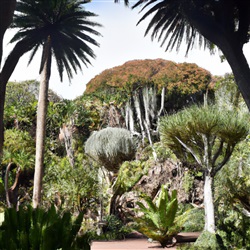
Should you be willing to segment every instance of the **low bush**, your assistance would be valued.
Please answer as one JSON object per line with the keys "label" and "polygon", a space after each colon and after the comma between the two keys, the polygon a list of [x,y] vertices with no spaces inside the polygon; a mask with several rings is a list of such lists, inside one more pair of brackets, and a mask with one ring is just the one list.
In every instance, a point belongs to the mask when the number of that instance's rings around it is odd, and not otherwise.
{"label": "low bush", "polygon": [[98,235],[97,233],[93,234],[92,233],[91,239],[100,240],[100,239],[111,240],[124,239],[131,231],[131,230],[128,226],[124,225],[122,221],[114,215],[107,215],[109,216],[105,216],[103,221],[100,223],[99,224],[100,234]]}

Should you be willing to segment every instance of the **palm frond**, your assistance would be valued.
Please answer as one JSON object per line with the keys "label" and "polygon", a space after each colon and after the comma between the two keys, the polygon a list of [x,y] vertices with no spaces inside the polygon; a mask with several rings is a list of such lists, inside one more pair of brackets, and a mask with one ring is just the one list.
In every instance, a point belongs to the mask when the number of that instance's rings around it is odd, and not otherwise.
{"label": "palm frond", "polygon": [[[129,4],[129,0],[124,0],[125,7],[126,6],[130,5]],[[119,0],[114,0],[115,3],[119,3],[121,1]]]}
{"label": "palm frond", "polygon": [[166,51],[171,50],[175,47],[177,51],[178,51],[183,41],[186,41],[187,47],[186,54],[188,54],[189,50],[192,49],[197,40],[199,46],[202,47],[212,49],[211,43],[207,39],[201,35],[197,29],[186,19],[185,11],[183,11],[183,5],[184,5],[182,0],[166,0],[158,1],[154,0],[148,1],[144,0],[140,0],[131,8],[135,8],[142,5],[141,12],[145,10],[147,11],[144,14],[140,19],[137,24],[141,23],[141,22],[150,17],[151,19],[147,27],[145,33],[145,37],[151,30],[151,37],[153,41],[156,37],[159,43],[160,41],[162,46],[166,44]]}
{"label": "palm frond", "polygon": [[[89,18],[96,17],[96,14],[84,9],[83,4],[86,4],[86,1],[58,0],[39,0],[35,1],[27,0],[21,0],[17,2],[16,12],[14,16],[12,27],[20,30],[18,31],[11,40],[12,43],[26,39],[32,43],[33,47],[29,62],[30,64],[40,45],[44,44],[49,37],[52,45],[51,49],[54,57],[56,60],[58,71],[62,82],[64,69],[71,80],[73,76],[73,72],[76,73],[78,69],[82,71],[81,64],[82,62],[86,67],[91,63],[90,58],[95,58],[94,52],[88,44],[96,46],[100,45],[92,36],[100,36],[100,33],[93,28],[102,26],[98,23],[90,20]],[[43,68],[43,62],[42,60],[40,70]]]}

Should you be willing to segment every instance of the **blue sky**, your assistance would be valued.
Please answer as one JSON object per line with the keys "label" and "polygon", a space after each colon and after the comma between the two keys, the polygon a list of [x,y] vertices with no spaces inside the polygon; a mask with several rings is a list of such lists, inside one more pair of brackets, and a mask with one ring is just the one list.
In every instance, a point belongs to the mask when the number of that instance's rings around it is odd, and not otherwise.
{"label": "blue sky", "polygon": [[[91,0],[93,1],[85,5],[86,9],[99,15],[97,17],[90,19],[103,25],[103,27],[97,29],[103,36],[94,38],[100,43],[100,48],[93,47],[97,58],[91,60],[92,64],[87,68],[83,65],[83,71],[78,73],[74,78],[70,84],[65,74],[61,84],[54,62],[52,66],[52,73],[50,83],[50,88],[63,97],[68,99],[72,99],[83,94],[86,84],[96,75],[100,73],[104,70],[116,66],[121,65],[127,61],[137,59],[154,59],[161,58],[177,62],[188,62],[195,63],[199,66],[208,70],[215,75],[223,75],[227,72],[232,72],[227,62],[221,63],[218,54],[211,56],[209,51],[204,51],[197,48],[191,51],[187,57],[185,57],[185,47],[177,53],[174,49],[172,52],[165,52],[165,48],[160,46],[157,40],[151,41],[150,35],[144,37],[144,33],[149,19],[144,21],[137,26],[136,24],[140,17],[139,9],[132,10],[123,4],[123,0],[118,4],[114,4],[112,0]],[[29,54],[23,57],[20,61],[11,78],[12,81],[18,81],[34,79],[39,81],[40,77],[38,72],[41,53],[40,55],[39,52],[34,61],[27,67]],[[13,35],[12,31],[7,31],[4,42],[4,58],[13,47],[7,43]],[[245,55],[250,55],[250,47],[248,43],[245,49]]]}

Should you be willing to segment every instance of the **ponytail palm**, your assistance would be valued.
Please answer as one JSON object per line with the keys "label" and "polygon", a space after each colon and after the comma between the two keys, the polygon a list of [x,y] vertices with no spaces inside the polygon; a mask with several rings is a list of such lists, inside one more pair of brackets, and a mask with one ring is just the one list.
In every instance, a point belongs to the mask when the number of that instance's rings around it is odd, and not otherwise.
{"label": "ponytail palm", "polygon": [[89,17],[97,16],[93,13],[85,10],[82,6],[86,1],[72,0],[19,0],[17,4],[12,27],[19,30],[10,42],[31,41],[32,45],[31,49],[30,63],[41,45],[42,49],[42,57],[39,71],[41,77],[37,115],[36,150],[35,174],[34,181],[33,206],[37,207],[41,200],[42,177],[44,156],[44,147],[46,122],[47,105],[49,82],[51,71],[52,56],[56,62],[59,75],[62,82],[63,78],[63,72],[66,71],[69,79],[72,79],[74,72],[81,68],[81,63],[86,65],[90,64],[90,58],[95,58],[95,54],[89,45],[100,46],[90,35],[101,35],[91,27],[100,27],[98,23],[90,21]]}

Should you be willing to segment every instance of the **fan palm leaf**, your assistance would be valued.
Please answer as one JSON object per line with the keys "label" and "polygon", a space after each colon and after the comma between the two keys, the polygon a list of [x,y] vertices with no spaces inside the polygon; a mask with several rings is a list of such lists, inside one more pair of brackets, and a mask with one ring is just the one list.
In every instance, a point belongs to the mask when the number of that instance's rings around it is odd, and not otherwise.
{"label": "fan palm leaf", "polygon": [[[25,39],[29,40],[33,45],[29,63],[31,62],[38,50],[38,48],[44,44],[48,37],[50,37],[52,53],[56,61],[58,71],[61,81],[63,80],[63,72],[66,71],[69,79],[72,79],[73,75],[72,72],[76,73],[78,69],[82,71],[81,62],[86,65],[91,64],[90,58],[95,58],[95,55],[90,45],[99,46],[95,39],[90,36],[93,35],[99,36],[101,34],[92,28],[101,27],[101,25],[88,19],[88,18],[97,16],[94,13],[87,11],[82,7],[85,1],[59,0],[61,1],[51,0],[39,0],[35,1],[29,0],[22,0],[17,2],[16,13],[11,27],[19,30],[10,41],[15,42]],[[41,73],[44,61],[42,59],[39,73]]]}

